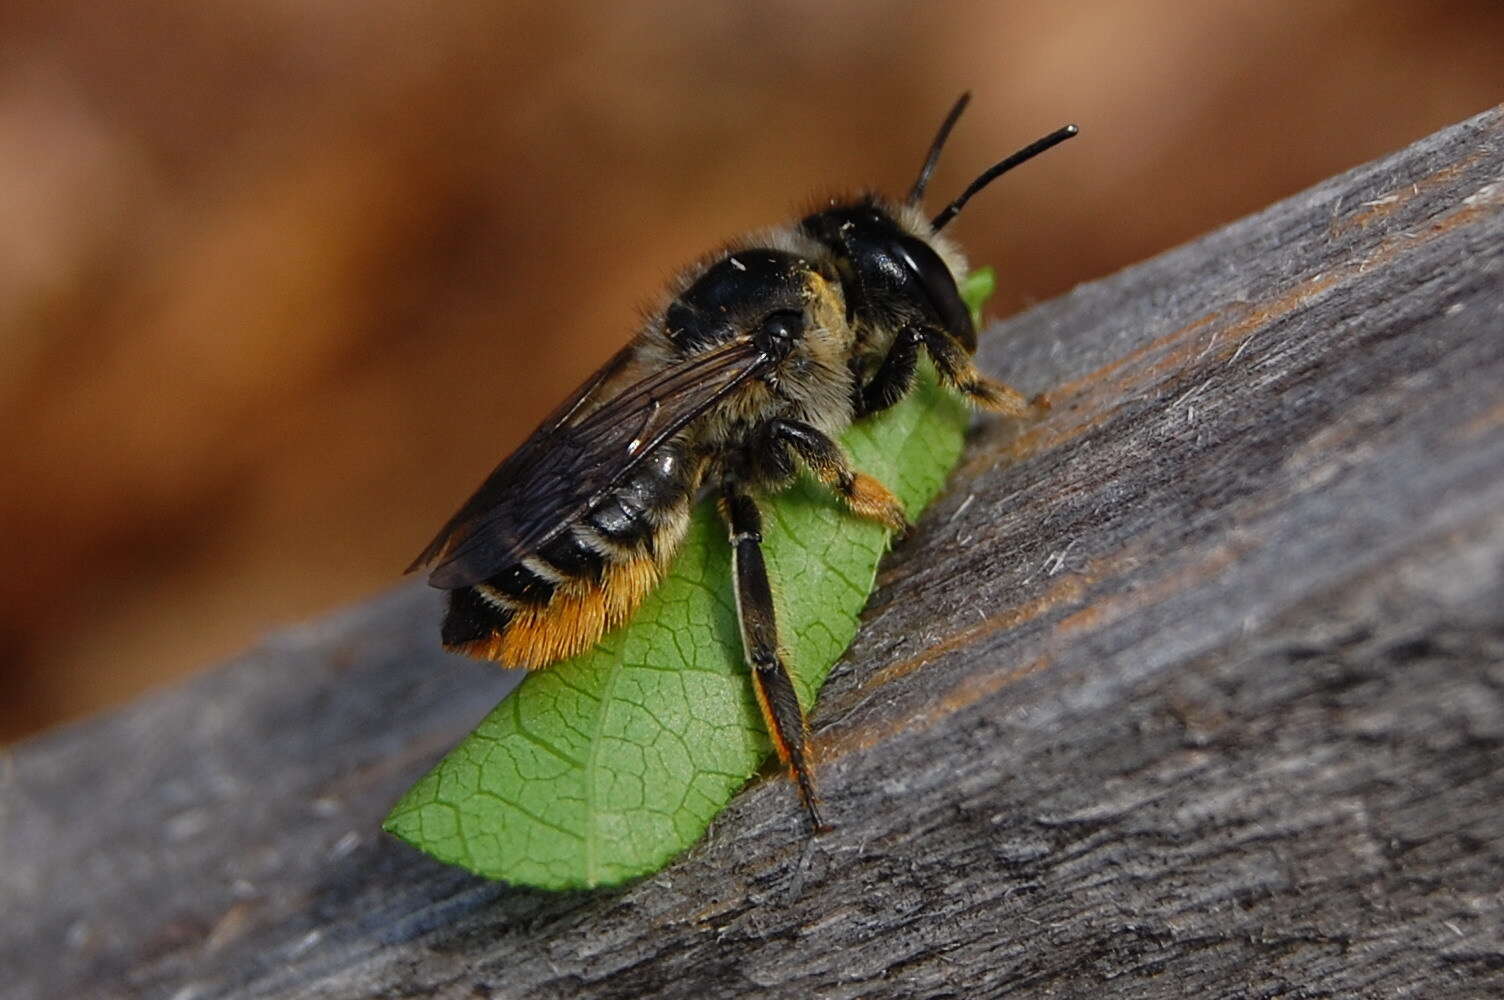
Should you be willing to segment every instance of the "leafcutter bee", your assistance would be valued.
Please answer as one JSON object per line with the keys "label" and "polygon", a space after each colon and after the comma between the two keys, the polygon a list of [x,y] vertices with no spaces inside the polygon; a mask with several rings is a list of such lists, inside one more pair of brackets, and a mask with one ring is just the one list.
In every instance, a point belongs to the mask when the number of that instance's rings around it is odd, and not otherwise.
{"label": "leafcutter bee", "polygon": [[684,537],[692,507],[704,492],[715,494],[728,531],[744,659],[772,742],[791,775],[814,830],[822,829],[813,780],[807,721],[780,650],[773,597],[762,550],[759,499],[789,486],[803,467],[854,514],[902,532],[908,524],[902,505],[883,484],[853,468],[836,438],[852,422],[891,406],[912,389],[921,350],[929,356],[941,382],[981,407],[1016,417],[1030,408],[1019,392],[975,370],[976,329],[957,287],[966,269],[960,250],[940,232],[975,194],[1003,173],[1077,133],[1066,125],[989,168],[936,216],[927,220],[919,204],[946,140],[970,98],[963,94],[945,118],[904,201],[870,195],[831,201],[792,225],[736,240],[683,273],[634,339],[560,406],[475,492],[408,569],[431,565],[429,584],[449,591],[441,638],[445,647],[512,666],[539,668],[582,651],[627,619],[667,570]]}

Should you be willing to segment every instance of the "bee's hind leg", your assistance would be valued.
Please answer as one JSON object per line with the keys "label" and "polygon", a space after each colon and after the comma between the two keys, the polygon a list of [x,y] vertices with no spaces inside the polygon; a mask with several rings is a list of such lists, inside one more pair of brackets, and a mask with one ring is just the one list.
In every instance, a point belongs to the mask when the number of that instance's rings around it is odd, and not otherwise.
{"label": "bee's hind leg", "polygon": [[737,609],[745,658],[751,674],[754,690],[772,741],[784,765],[788,768],[815,833],[826,830],[817,807],[809,748],[807,720],[780,651],[771,588],[762,551],[761,515],[753,498],[728,481],[724,487],[721,510],[729,526]]}

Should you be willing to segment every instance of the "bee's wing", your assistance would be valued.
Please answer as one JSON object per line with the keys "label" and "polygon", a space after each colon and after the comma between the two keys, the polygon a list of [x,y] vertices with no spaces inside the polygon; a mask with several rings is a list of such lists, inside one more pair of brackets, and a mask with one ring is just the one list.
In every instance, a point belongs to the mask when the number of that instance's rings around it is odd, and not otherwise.
{"label": "bee's wing", "polygon": [[429,583],[448,590],[478,583],[529,556],[617,486],[658,448],[742,383],[765,372],[772,362],[744,339],[679,363],[632,384],[597,405],[589,405],[602,384],[626,364],[631,349],[622,352],[586,383],[488,477],[408,569],[432,563]]}
{"label": "bee's wing", "polygon": [[515,486],[536,466],[547,450],[547,441],[575,419],[601,386],[627,364],[631,354],[630,344],[610,359],[547,417],[522,445],[496,468],[476,491],[448,521],[434,538],[406,569],[408,573],[433,562],[461,536],[469,533],[483,514],[516,493]]}

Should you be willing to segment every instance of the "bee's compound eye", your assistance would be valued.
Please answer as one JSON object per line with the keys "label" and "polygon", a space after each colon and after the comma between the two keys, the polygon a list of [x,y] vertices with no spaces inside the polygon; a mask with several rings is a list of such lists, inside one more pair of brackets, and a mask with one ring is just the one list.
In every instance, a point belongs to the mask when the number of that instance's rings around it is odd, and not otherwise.
{"label": "bee's compound eye", "polygon": [[926,296],[935,316],[946,331],[959,340],[969,353],[976,350],[976,333],[968,309],[961,298],[956,281],[946,264],[928,244],[912,237],[905,236],[892,242],[889,249]]}
{"label": "bee's compound eye", "polygon": [[754,336],[754,341],[760,350],[771,357],[780,358],[785,357],[792,349],[794,342],[803,335],[804,319],[801,313],[793,311],[779,311],[771,314],[763,320]]}

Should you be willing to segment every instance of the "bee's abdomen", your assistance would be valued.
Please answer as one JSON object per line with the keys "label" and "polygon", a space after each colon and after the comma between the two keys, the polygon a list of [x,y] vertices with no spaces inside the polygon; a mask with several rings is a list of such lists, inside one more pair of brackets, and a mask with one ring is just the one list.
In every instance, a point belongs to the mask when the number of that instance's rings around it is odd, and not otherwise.
{"label": "bee's abdomen", "polygon": [[476,585],[452,590],[441,636],[446,647],[511,666],[537,668],[579,653],[594,644],[608,630],[624,622],[657,583],[682,541],[698,481],[698,471],[675,444],[663,447],[629,479],[543,545],[533,555]]}

